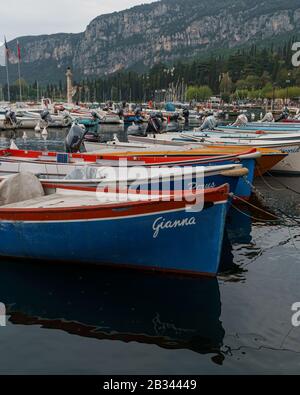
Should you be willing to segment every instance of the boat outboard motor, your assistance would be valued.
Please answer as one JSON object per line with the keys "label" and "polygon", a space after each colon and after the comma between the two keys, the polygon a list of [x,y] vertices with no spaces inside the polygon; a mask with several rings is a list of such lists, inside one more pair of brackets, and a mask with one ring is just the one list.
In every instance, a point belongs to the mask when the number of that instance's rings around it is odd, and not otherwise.
{"label": "boat outboard motor", "polygon": [[63,117],[63,125],[66,127],[71,125],[73,120],[69,113],[65,111],[62,113]]}
{"label": "boat outboard motor", "polygon": [[234,126],[244,126],[248,123],[248,119],[246,115],[244,114],[240,114],[237,118],[235,122],[231,125]]}
{"label": "boat outboard motor", "polygon": [[69,131],[68,135],[66,137],[65,142],[66,148],[66,152],[71,153],[75,153],[80,151],[81,145],[87,132],[85,128],[76,124],[73,124]]}
{"label": "boat outboard motor", "polygon": [[182,113],[186,124],[189,122],[189,116],[190,114],[188,109],[186,108],[184,108]]}
{"label": "boat outboard motor", "polygon": [[120,118],[121,119],[125,118],[124,117],[124,106],[123,108],[119,108],[119,109],[117,113],[117,114]]}
{"label": "boat outboard motor", "polygon": [[268,112],[268,114],[267,112],[263,118],[262,118],[261,122],[267,122],[269,123],[274,122],[274,118],[272,112]]}
{"label": "boat outboard motor", "polygon": [[16,124],[17,122],[17,120],[15,112],[9,109],[5,112],[5,117],[6,121],[7,121],[12,125]]}
{"label": "boat outboard motor", "polygon": [[289,115],[289,110],[285,108],[282,112],[275,120],[275,122],[280,122],[280,121],[288,119]]}
{"label": "boat outboard motor", "polygon": [[172,114],[169,118],[169,121],[172,122],[178,122],[179,117],[179,113],[175,112],[177,113]]}
{"label": "boat outboard motor", "polygon": [[91,114],[94,121],[96,121],[100,119],[100,118],[97,112],[96,111],[92,111]]}
{"label": "boat outboard motor", "polygon": [[146,135],[149,134],[153,134],[162,133],[163,127],[162,120],[162,116],[159,114],[154,114],[151,114],[149,119],[148,124],[146,131]]}
{"label": "boat outboard motor", "polygon": [[200,128],[200,130],[212,130],[216,127],[218,122],[214,115],[210,115],[205,119]]}
{"label": "boat outboard motor", "polygon": [[53,121],[52,120],[49,110],[48,112],[48,110],[44,110],[40,115],[42,120],[48,123]]}
{"label": "boat outboard motor", "polygon": [[141,109],[138,107],[137,107],[134,112],[134,113],[136,117],[140,117],[141,115]]}

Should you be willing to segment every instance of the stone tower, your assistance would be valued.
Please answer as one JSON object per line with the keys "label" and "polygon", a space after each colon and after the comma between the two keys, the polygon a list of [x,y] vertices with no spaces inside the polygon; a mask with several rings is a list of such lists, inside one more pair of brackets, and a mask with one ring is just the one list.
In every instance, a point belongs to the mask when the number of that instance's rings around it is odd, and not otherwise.
{"label": "stone tower", "polygon": [[67,100],[68,104],[72,104],[73,90],[73,83],[72,79],[73,75],[69,66],[67,69],[66,75],[67,79]]}

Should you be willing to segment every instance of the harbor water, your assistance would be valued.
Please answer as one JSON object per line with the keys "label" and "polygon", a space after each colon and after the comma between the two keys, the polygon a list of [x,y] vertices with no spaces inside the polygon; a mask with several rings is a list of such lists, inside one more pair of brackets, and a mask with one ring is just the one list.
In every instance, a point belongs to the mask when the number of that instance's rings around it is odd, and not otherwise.
{"label": "harbor water", "polygon": [[[275,374],[300,372],[300,327],[292,326],[292,305],[300,300],[300,194],[299,177],[271,177],[256,180],[257,197],[252,198],[252,206],[233,205],[228,217],[222,257],[222,271],[216,279],[194,278],[85,266],[0,259],[0,302],[6,306],[6,326],[0,326],[0,372],[10,374],[193,374],[234,373],[241,374],[260,373]],[[17,132],[15,141],[18,147],[27,149],[64,150],[64,131],[50,129],[45,139],[33,132]],[[2,133],[0,143],[2,147],[10,146],[11,133]],[[106,134],[117,133],[122,140],[124,131],[106,129]],[[270,212],[280,217],[276,222]]]}

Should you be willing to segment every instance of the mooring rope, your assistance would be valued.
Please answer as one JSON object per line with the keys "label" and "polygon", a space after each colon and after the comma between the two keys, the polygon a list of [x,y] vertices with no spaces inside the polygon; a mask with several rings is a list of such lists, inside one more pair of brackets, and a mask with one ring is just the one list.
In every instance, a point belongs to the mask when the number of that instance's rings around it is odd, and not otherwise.
{"label": "mooring rope", "polygon": [[271,177],[271,178],[276,180],[276,182],[282,186],[284,187],[282,189],[276,188],[269,184],[266,180],[259,167],[257,167],[257,171],[259,172],[259,175],[263,181],[271,190],[278,191],[282,191],[285,189],[300,195],[300,191],[298,191],[288,186],[281,181],[270,172],[268,171],[264,173],[266,174]]}
{"label": "mooring rope", "polygon": [[236,199],[253,208],[256,210],[261,212],[265,214],[274,218],[275,219],[267,219],[257,218],[244,212],[237,207],[234,203],[231,203],[232,207],[242,214],[252,219],[263,222],[277,222],[281,220],[278,216],[269,212],[265,210],[260,208],[246,200],[232,193],[231,196]]}
{"label": "mooring rope", "polygon": [[257,167],[257,171],[259,172],[259,175],[262,180],[267,187],[274,191],[283,191],[286,189],[284,188],[276,188],[272,186],[272,185],[267,182],[265,178],[261,172],[259,167]]}
{"label": "mooring rope", "polygon": [[294,225],[298,225],[300,224],[296,219],[296,218],[290,216],[283,212],[282,210],[278,209],[284,217],[282,218],[256,206],[249,202],[233,194],[231,194],[235,199],[239,200],[253,208],[266,214],[275,218],[277,219],[264,219],[255,217],[246,213],[240,209],[233,203],[231,203],[231,206],[237,211],[241,214],[249,218],[258,222],[271,223],[275,224],[276,223],[284,221],[283,223],[287,228],[290,238],[291,241],[295,249],[299,251],[299,248],[296,246],[295,239],[296,236],[292,235],[290,223],[287,223],[286,218],[293,221]]}
{"label": "mooring rope", "polygon": [[267,211],[261,208],[240,197],[236,195],[233,195],[234,198],[241,201],[242,202],[250,206],[255,209],[275,218],[277,218],[278,221],[279,219],[279,217],[278,216]]}
{"label": "mooring rope", "polygon": [[267,174],[271,177],[275,179],[278,183],[288,190],[293,192],[299,195],[300,195],[300,191],[298,191],[286,185],[276,177],[269,172],[266,172],[266,174]]}
{"label": "mooring rope", "polygon": [[253,220],[259,221],[260,222],[264,222],[268,223],[269,222],[273,223],[277,223],[281,220],[280,219],[268,220],[260,218],[255,217],[244,212],[237,207],[237,206],[232,203],[231,206],[237,211],[247,217]]}
{"label": "mooring rope", "polygon": [[[293,189],[287,186],[283,183],[278,180],[278,179],[268,172],[265,173],[269,175],[273,178],[284,187],[283,189],[278,189],[273,187],[266,181],[259,168],[258,169],[260,176],[266,185],[271,189],[275,191],[283,191],[284,189],[289,190],[295,193],[300,195],[300,192]],[[237,196],[233,195],[235,199],[240,200],[244,203],[259,211],[261,211],[268,215],[278,218],[278,221],[284,219],[284,218],[279,219],[279,217],[264,210]],[[251,189],[261,200],[265,201],[267,200],[263,194],[248,180],[246,176],[242,177],[247,185],[248,184],[251,188]],[[276,210],[280,212],[283,216],[294,222],[296,225],[300,225],[300,217],[292,216],[284,212],[284,211],[277,207]],[[258,219],[253,217],[253,219],[261,221],[265,221],[262,219]],[[248,216],[247,214],[244,215]]]}

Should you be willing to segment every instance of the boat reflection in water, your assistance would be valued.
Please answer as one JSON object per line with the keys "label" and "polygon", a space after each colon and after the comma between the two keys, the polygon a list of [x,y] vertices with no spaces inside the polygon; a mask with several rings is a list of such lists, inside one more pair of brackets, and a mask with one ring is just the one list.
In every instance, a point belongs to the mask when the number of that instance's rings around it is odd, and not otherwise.
{"label": "boat reflection in water", "polygon": [[248,207],[239,206],[236,210],[233,206],[230,210],[227,217],[226,226],[226,231],[231,244],[250,244],[252,241],[251,231],[252,229],[252,222],[251,215],[254,215],[256,213],[250,211]]}
{"label": "boat reflection in water", "polygon": [[[252,206],[245,204],[238,204],[234,202],[227,215],[224,237],[221,259],[220,266],[220,271],[222,275],[222,279],[224,279],[224,274],[239,275],[243,274],[247,271],[246,267],[249,263],[249,259],[252,260],[261,254],[261,249],[256,244],[255,237],[260,237],[259,233],[264,227],[277,226],[276,216],[272,213],[272,208],[267,207],[264,202],[253,195],[251,201]],[[229,281],[230,275],[227,279]],[[239,279],[242,280],[241,276]]]}
{"label": "boat reflection in water", "polygon": [[221,307],[218,279],[194,278],[152,274],[148,274],[132,271],[105,269],[103,268],[60,265],[44,265],[27,262],[18,262],[11,260],[2,260],[0,267],[0,300],[10,307],[8,311],[9,319],[13,324],[38,325],[47,328],[59,329],[76,335],[100,339],[120,340],[126,342],[137,342],[157,345],[164,348],[175,349],[189,349],[199,353],[215,353],[221,357],[221,348],[225,332],[220,321]]}

